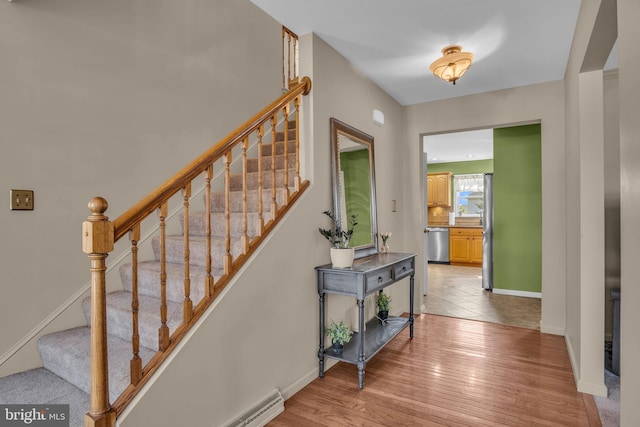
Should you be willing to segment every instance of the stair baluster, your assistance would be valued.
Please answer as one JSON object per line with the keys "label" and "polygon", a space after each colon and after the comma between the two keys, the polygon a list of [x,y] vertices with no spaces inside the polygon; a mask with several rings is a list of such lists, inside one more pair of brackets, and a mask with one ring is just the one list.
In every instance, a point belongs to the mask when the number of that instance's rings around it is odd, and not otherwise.
{"label": "stair baluster", "polygon": [[294,102],[295,110],[295,159],[295,174],[294,189],[297,193],[300,189],[301,184],[300,167],[300,139],[299,130],[300,106],[300,98],[296,98]]}
{"label": "stair baluster", "polygon": [[242,189],[243,211],[243,225],[241,241],[242,253],[245,256],[249,251],[249,244],[250,242],[248,232],[248,209],[247,200],[248,186],[247,179],[248,167],[247,152],[249,144],[249,138],[248,136],[243,139],[242,146]]}
{"label": "stair baluster", "polygon": [[284,122],[284,204],[285,206],[288,205],[290,197],[289,184],[289,161],[288,157],[289,153],[289,149],[288,145],[289,141],[289,121],[290,105],[289,103],[284,106],[283,110]]}
{"label": "stair baluster", "polygon": [[168,213],[168,207],[167,202],[163,202],[158,209],[158,214],[160,221],[160,265],[161,269],[160,274],[161,307],[160,305],[161,325],[158,331],[159,335],[159,350],[164,351],[169,347],[169,329],[167,323],[167,306],[166,283],[167,278],[166,267],[166,224],[165,219]]}
{"label": "stair baluster", "polygon": [[188,183],[183,189],[183,205],[184,223],[183,227],[184,243],[184,291],[183,312],[183,322],[187,323],[193,318],[193,303],[190,296],[191,292],[190,273],[190,256],[189,233],[189,200],[191,196],[191,183]]}
{"label": "stair baluster", "polygon": [[212,275],[211,247],[212,243],[211,238],[212,233],[211,228],[211,182],[213,174],[213,165],[211,165],[206,169],[205,186],[205,210],[206,214],[205,219],[206,249],[206,278],[204,294],[207,301],[214,296],[214,279]]}
{"label": "stair baluster", "polygon": [[139,325],[139,307],[138,284],[138,248],[137,244],[140,239],[140,224],[136,224],[129,233],[129,238],[131,242],[132,266],[132,276],[131,280],[132,296],[131,311],[132,309],[132,348],[133,356],[130,362],[130,381],[132,385],[137,385],[141,379],[142,375],[142,360],[139,355],[140,346]]}
{"label": "stair baluster", "polygon": [[230,223],[231,201],[231,178],[230,167],[232,160],[232,154],[231,150],[228,150],[223,157],[225,172],[225,220],[226,226],[225,243],[224,268],[224,272],[225,276],[230,274],[232,268],[233,260],[231,252],[231,237],[230,233],[231,229]]}
{"label": "stair baluster", "polygon": [[272,192],[271,213],[272,219],[275,218],[276,214],[278,211],[277,201],[276,182],[276,142],[277,138],[276,135],[277,117],[275,114],[271,119],[271,127],[272,143],[271,160],[272,188]]}
{"label": "stair baluster", "polygon": [[257,129],[258,159],[258,196],[258,218],[256,228],[257,228],[256,232],[258,237],[263,235],[265,223],[264,219],[263,210],[263,178],[262,173],[263,145],[264,125],[262,125]]}

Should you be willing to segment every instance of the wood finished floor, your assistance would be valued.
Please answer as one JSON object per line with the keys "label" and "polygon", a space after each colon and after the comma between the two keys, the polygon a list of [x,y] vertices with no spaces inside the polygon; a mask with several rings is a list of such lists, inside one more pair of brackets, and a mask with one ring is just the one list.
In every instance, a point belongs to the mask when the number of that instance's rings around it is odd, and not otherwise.
{"label": "wood finished floor", "polygon": [[366,366],[364,390],[357,389],[357,366],[341,362],[327,371],[324,378],[318,378],[285,402],[285,411],[267,425],[280,426],[601,426],[593,396],[577,393],[563,337],[541,333],[535,330],[477,321],[425,314],[416,317],[414,339],[410,341],[408,329],[404,331],[379,352]]}

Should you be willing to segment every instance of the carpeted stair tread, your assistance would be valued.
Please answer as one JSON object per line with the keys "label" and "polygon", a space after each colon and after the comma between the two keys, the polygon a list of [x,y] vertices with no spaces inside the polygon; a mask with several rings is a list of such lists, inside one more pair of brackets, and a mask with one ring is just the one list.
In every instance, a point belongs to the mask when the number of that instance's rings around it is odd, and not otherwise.
{"label": "carpeted stair tread", "polygon": [[[130,341],[132,336],[131,302],[132,294],[126,291],[118,291],[107,294],[107,314],[108,334]],[[139,295],[138,324],[140,340],[140,345],[152,350],[158,351],[158,330],[161,326],[160,313],[161,299],[145,295]],[[171,333],[180,325],[182,318],[182,304],[167,300],[167,325]],[[90,297],[83,299],[83,307],[87,321],[90,327]]]}
{"label": "carpeted stair tread", "polygon": [[[247,158],[247,172],[258,172],[258,164],[259,162],[258,158]],[[263,149],[263,156],[261,160],[262,166],[263,171],[271,170],[272,162],[273,160],[271,156],[265,155]],[[275,171],[284,170],[285,166],[285,156],[282,154],[277,154],[275,160]],[[291,168],[295,169],[296,162],[296,158],[295,153],[289,152],[287,157],[288,159],[288,168]]]}
{"label": "carpeted stair tread", "polygon": [[[189,234],[192,236],[206,236],[206,212],[190,212],[189,217]],[[215,212],[211,214],[211,231],[212,237],[222,238],[226,237],[226,218],[224,213],[220,212]],[[240,212],[230,212],[231,238],[238,238],[244,234],[244,215]],[[250,211],[247,215],[247,232],[250,238],[257,236],[257,224],[258,214]],[[272,218],[271,212],[263,212],[263,220],[266,225]],[[184,217],[181,216],[182,228],[184,232]]]}
{"label": "carpeted stair tread", "polygon": [[[263,140],[262,149],[262,157],[269,156],[269,158],[272,154],[274,146],[270,140]],[[280,142],[276,141],[275,147],[275,151],[276,155],[283,155],[285,150],[285,145],[283,141]],[[292,139],[287,142],[287,153],[296,153],[296,145],[295,140]]]}
{"label": "carpeted stair tread", "polygon": [[[225,200],[226,196],[224,192],[211,192],[211,212],[225,212]],[[241,191],[232,191],[230,194],[230,212],[243,212],[243,195]],[[258,190],[249,190],[247,193],[247,212],[258,212]],[[264,189],[262,193],[263,212],[270,212],[272,199],[272,189]],[[279,208],[282,206],[285,199],[285,193],[283,188],[276,188],[276,200]],[[293,188],[289,189],[290,194],[294,192]],[[290,185],[294,184],[291,181]]]}
{"label": "carpeted stair tread", "polygon": [[[231,174],[230,179],[230,187],[231,191],[239,191],[243,190],[243,174]],[[247,175],[247,190],[257,190],[259,187],[259,172],[249,172]],[[262,182],[262,189],[271,189],[273,186],[273,175],[271,170],[262,172],[263,179]],[[278,170],[276,173],[276,187],[284,187],[284,179],[285,177],[284,170]],[[288,179],[288,185],[292,186],[296,177],[296,173],[295,168],[289,168]]]}
{"label": "carpeted stair tread", "polygon": [[[49,334],[40,338],[38,344],[44,367],[56,375],[67,381],[86,393],[90,393],[90,328],[85,326]],[[129,362],[132,356],[131,343],[114,336],[108,334],[108,349],[109,383],[110,400],[113,402],[122,392],[130,382],[130,367]],[[143,367],[151,358],[155,352],[141,346],[139,355],[142,359]]]}
{"label": "carpeted stair tread", "polygon": [[89,395],[83,391],[46,369],[38,368],[0,378],[0,404],[34,404],[41,405],[54,404],[69,404],[69,427],[81,427],[84,423],[84,415],[89,409]]}
{"label": "carpeted stair tread", "polygon": [[[160,274],[161,266],[158,261],[144,261],[138,263],[138,291],[139,295],[145,295],[155,297],[160,297]],[[167,299],[181,304],[184,299],[184,262],[178,263],[166,263],[166,272],[167,276],[166,283]],[[190,265],[190,296],[194,306],[201,301],[204,295],[204,282],[207,274],[205,268],[194,265]],[[120,276],[125,290],[131,292],[132,290],[132,281],[131,283],[132,271],[131,264],[127,264],[120,267]],[[219,269],[212,269],[211,273],[215,280],[221,276],[223,272]]]}
{"label": "carpeted stair tread", "polygon": [[[182,235],[172,235],[166,236],[165,243],[165,258],[167,263],[176,263],[184,262],[184,239]],[[189,244],[190,256],[190,264],[195,266],[206,267],[206,250],[207,240],[205,236],[190,236]],[[211,254],[212,268],[216,269],[220,269],[224,267],[223,258],[226,253],[225,239],[221,238],[211,238]],[[231,244],[231,252],[234,258],[242,253],[241,243],[239,239],[232,239]],[[156,261],[160,261],[160,237],[154,237],[152,241],[152,245]]]}

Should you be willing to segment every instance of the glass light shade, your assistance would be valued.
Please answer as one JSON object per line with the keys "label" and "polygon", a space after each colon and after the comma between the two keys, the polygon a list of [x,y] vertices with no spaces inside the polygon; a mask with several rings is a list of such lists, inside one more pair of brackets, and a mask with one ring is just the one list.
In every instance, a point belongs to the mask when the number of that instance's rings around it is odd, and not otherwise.
{"label": "glass light shade", "polygon": [[442,48],[443,57],[439,58],[430,65],[430,69],[435,76],[452,83],[455,85],[456,80],[463,76],[469,68],[474,58],[474,54],[467,52],[462,52],[462,47],[457,45],[453,45]]}

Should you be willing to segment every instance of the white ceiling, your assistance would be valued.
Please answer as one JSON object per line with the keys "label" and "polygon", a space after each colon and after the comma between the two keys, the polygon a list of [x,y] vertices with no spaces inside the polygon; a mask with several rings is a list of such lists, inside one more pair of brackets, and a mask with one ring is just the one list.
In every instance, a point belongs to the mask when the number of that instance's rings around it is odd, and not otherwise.
{"label": "white ceiling", "polygon": [[424,150],[427,154],[428,163],[439,163],[493,159],[493,129],[486,129],[470,131],[423,136]]}
{"label": "white ceiling", "polygon": [[[518,86],[563,79],[581,0],[458,0],[454,1],[414,0],[251,0],[257,5],[300,36],[314,32],[346,58],[357,68],[401,104],[407,105]],[[476,56],[471,68],[455,86],[434,77],[429,70],[429,65],[441,55],[441,48],[451,44],[458,44]]]}
{"label": "white ceiling", "polygon": [[[335,49],[365,75],[403,106],[514,87],[563,79],[579,10],[581,0],[459,0],[453,1],[411,0],[250,0],[256,5],[300,36],[313,32]],[[475,61],[469,70],[454,86],[435,77],[429,72],[429,65],[441,55],[442,47],[456,43],[475,55]],[[464,152],[464,156],[471,155],[476,143],[462,141],[463,136],[477,135],[477,133],[465,134],[450,137],[440,136],[441,143],[428,151],[440,158],[452,158],[454,152]],[[457,145],[469,147],[450,150],[448,154],[442,151]],[[456,157],[455,161],[469,159]]]}

